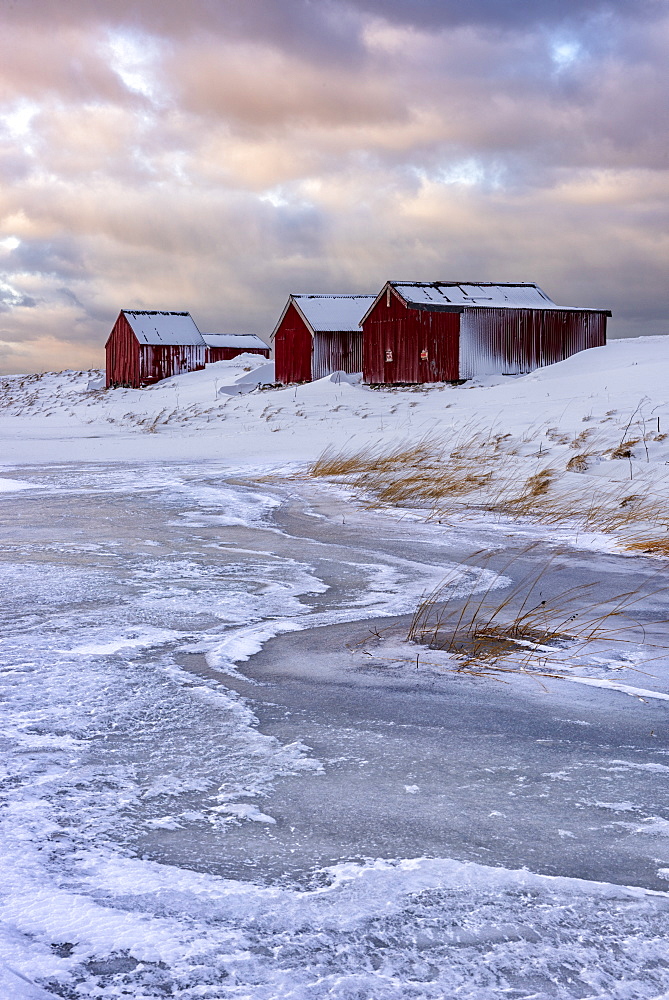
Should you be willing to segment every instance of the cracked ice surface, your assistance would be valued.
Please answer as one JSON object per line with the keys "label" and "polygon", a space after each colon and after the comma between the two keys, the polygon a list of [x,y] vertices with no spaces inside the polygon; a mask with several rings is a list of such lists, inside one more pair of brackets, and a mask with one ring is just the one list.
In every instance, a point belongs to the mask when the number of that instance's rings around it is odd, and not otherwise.
{"label": "cracked ice surface", "polygon": [[[668,988],[669,896],[662,891],[528,872],[489,851],[489,865],[459,857],[352,858],[348,844],[331,863],[294,865],[288,878],[225,862],[245,846],[250,857],[261,837],[270,849],[295,826],[305,842],[315,839],[300,810],[300,789],[313,788],[312,799],[324,815],[337,814],[329,777],[342,765],[313,748],[308,720],[285,736],[258,721],[264,701],[278,718],[284,710],[271,704],[278,690],[259,677],[244,695],[231,686],[249,657],[273,636],[410,611],[423,590],[440,581],[449,562],[385,551],[367,534],[347,563],[322,543],[301,547],[274,515],[282,503],[273,492],[231,484],[217,467],[34,469],[29,490],[5,491],[2,503],[0,654],[3,686],[0,955],[6,966],[0,982],[8,996],[118,997],[241,998],[424,998],[655,997]],[[618,753],[607,757],[608,798],[584,805],[614,816],[615,835],[650,840],[655,857],[667,841],[661,818],[639,808],[640,781],[666,781],[667,765]],[[490,811],[490,822],[504,824],[532,781],[509,764],[507,806]],[[398,787],[408,810],[419,811],[435,774],[426,767],[420,781],[402,773]],[[567,789],[578,781],[579,764],[564,759],[564,766],[541,780]],[[352,726],[338,753],[372,758],[359,732]],[[342,844],[354,818],[341,809]],[[560,828],[566,851],[579,833]],[[187,670],[189,656],[205,666]]]}

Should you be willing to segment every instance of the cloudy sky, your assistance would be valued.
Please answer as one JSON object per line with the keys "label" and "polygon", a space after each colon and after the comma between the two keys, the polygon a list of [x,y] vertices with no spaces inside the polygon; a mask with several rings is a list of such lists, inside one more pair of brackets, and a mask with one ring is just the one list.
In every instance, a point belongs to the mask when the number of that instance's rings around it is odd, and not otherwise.
{"label": "cloudy sky", "polygon": [[669,3],[661,0],[188,0],[0,0],[0,372],[101,365],[104,342],[120,308],[188,309],[204,332],[252,332],[268,337],[289,291],[377,291],[386,279],[536,280],[558,303],[612,308],[614,337],[669,332],[667,257]]}

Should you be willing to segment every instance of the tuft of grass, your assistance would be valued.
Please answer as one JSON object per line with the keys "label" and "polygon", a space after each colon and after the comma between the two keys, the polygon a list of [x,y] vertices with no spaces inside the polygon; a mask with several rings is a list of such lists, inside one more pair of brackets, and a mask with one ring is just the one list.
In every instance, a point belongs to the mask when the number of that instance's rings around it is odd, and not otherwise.
{"label": "tuft of grass", "polygon": [[524,505],[538,499],[538,498],[547,496],[550,490],[551,484],[555,478],[556,474],[555,470],[548,468],[544,468],[528,477],[525,482],[523,490],[521,494],[516,501],[511,501],[520,505]]}
{"label": "tuft of grass", "polygon": [[569,441],[569,435],[559,430],[558,428],[551,427],[546,430],[546,436],[552,443],[560,445],[566,445]]}
{"label": "tuft of grass", "polygon": [[659,556],[669,558],[669,535],[662,537],[636,539],[628,542],[624,547],[629,551],[635,551],[650,555]]}
{"label": "tuft of grass", "polygon": [[[553,559],[526,572],[502,598],[495,594],[496,579],[480,594],[472,594],[463,600],[453,596],[465,568],[471,568],[471,562],[482,557],[480,551],[467,563],[457,567],[432,591],[423,596],[413,616],[407,635],[408,641],[447,652],[455,662],[457,671],[498,670],[525,671],[529,668],[545,675],[547,670],[563,669],[580,664],[585,654],[609,642],[638,644],[639,639],[629,618],[635,606],[645,597],[652,597],[665,588],[646,594],[636,590],[620,593],[604,601],[599,601],[593,596],[597,586],[595,582],[566,589],[554,588],[551,573]],[[531,552],[532,545],[519,554],[513,556],[497,572],[503,574],[514,563]],[[492,557],[489,552],[480,569],[484,569]],[[627,619],[626,623],[618,624],[621,618]]]}
{"label": "tuft of grass", "polygon": [[336,478],[363,491],[383,504],[398,506],[436,504],[445,498],[462,496],[482,490],[493,481],[496,469],[507,455],[506,443],[510,435],[494,435],[466,429],[446,444],[427,437],[411,443],[404,442],[388,450],[378,446],[350,453],[328,449],[308,468],[311,476]]}
{"label": "tuft of grass", "polygon": [[627,439],[621,442],[613,449],[609,451],[609,457],[612,459],[630,459],[633,455],[633,449],[641,440],[641,438],[634,438],[630,439]]}
{"label": "tuft of grass", "polygon": [[[643,531],[646,538],[669,523],[669,505],[652,471],[635,475],[635,493],[631,494],[629,483],[583,475],[594,452],[584,451],[574,455],[562,471],[540,451],[524,458],[517,454],[519,443],[509,436],[464,426],[459,432],[452,431],[450,440],[423,439],[383,449],[381,445],[352,452],[328,450],[309,468],[312,476],[332,478],[357,489],[364,504],[428,509],[427,517],[441,521],[450,517],[486,512],[514,520],[527,518],[547,525],[568,526],[577,531],[615,533],[624,540]],[[623,444],[630,446],[632,438],[623,436]],[[582,434],[573,440],[582,444]],[[520,444],[531,445],[531,439]]]}
{"label": "tuft of grass", "polygon": [[390,449],[384,449],[379,446],[375,448],[364,448],[348,454],[328,447],[310,467],[309,471],[312,476],[321,477],[336,477],[367,474],[372,475],[390,471],[394,468],[408,465],[412,466],[427,462],[431,464],[443,457],[443,448],[432,444],[425,439],[415,444],[400,444]]}
{"label": "tuft of grass", "polygon": [[[576,435],[569,445],[570,449],[577,451],[583,447],[588,439],[592,436],[593,431],[589,428],[586,428]],[[587,420],[588,418],[584,416],[583,420]]]}
{"label": "tuft of grass", "polygon": [[580,452],[569,459],[566,466],[566,471],[573,472],[583,473],[588,470],[590,463],[590,454],[587,452]]}

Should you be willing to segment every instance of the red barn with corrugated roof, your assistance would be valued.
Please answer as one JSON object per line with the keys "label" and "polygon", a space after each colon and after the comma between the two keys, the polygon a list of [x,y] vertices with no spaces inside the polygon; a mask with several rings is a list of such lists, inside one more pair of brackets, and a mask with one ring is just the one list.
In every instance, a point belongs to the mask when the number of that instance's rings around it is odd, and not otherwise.
{"label": "red barn with corrugated roof", "polygon": [[370,294],[325,294],[291,294],[270,339],[274,352],[276,381],[284,384],[319,379],[336,371],[361,372],[363,367],[362,333],[359,321],[376,297]]}
{"label": "red barn with corrugated roof", "polygon": [[178,374],[204,368],[206,346],[201,334],[189,313],[140,310],[122,310],[106,343],[106,385],[139,388]]}
{"label": "red barn with corrugated roof", "polygon": [[494,374],[519,374],[560,361],[580,351],[606,344],[606,318],[612,314],[607,310],[557,306],[535,283],[399,282],[387,282],[362,319],[363,341],[363,379],[369,384],[403,384],[454,381]]}

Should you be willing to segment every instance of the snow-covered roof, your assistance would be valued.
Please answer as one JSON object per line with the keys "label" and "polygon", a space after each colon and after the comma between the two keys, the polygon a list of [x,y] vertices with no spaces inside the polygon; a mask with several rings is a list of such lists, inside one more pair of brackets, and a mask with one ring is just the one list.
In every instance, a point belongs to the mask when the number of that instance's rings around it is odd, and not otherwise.
{"label": "snow-covered roof", "polygon": [[139,343],[149,345],[179,346],[184,345],[204,345],[203,338],[194,321],[188,312],[174,312],[139,310],[122,310],[123,314],[131,327]]}
{"label": "snow-covered roof", "polygon": [[479,306],[521,308],[539,308],[556,305],[535,283],[487,283],[459,282],[393,282],[387,283],[399,293],[406,302],[421,306]]}
{"label": "snow-covered roof", "polygon": [[324,293],[320,294],[291,294],[278,322],[271,336],[274,337],[290,305],[294,304],[313,334],[320,332],[360,332],[360,321],[377,296],[373,294],[347,294]]}
{"label": "snow-covered roof", "polygon": [[258,349],[262,349],[269,350],[268,345],[258,337],[254,335],[242,334],[201,334],[207,346],[211,348]]}
{"label": "snow-covered roof", "polygon": [[290,296],[314,332],[358,332],[360,320],[375,298],[374,294],[321,294],[315,295],[298,294]]}

